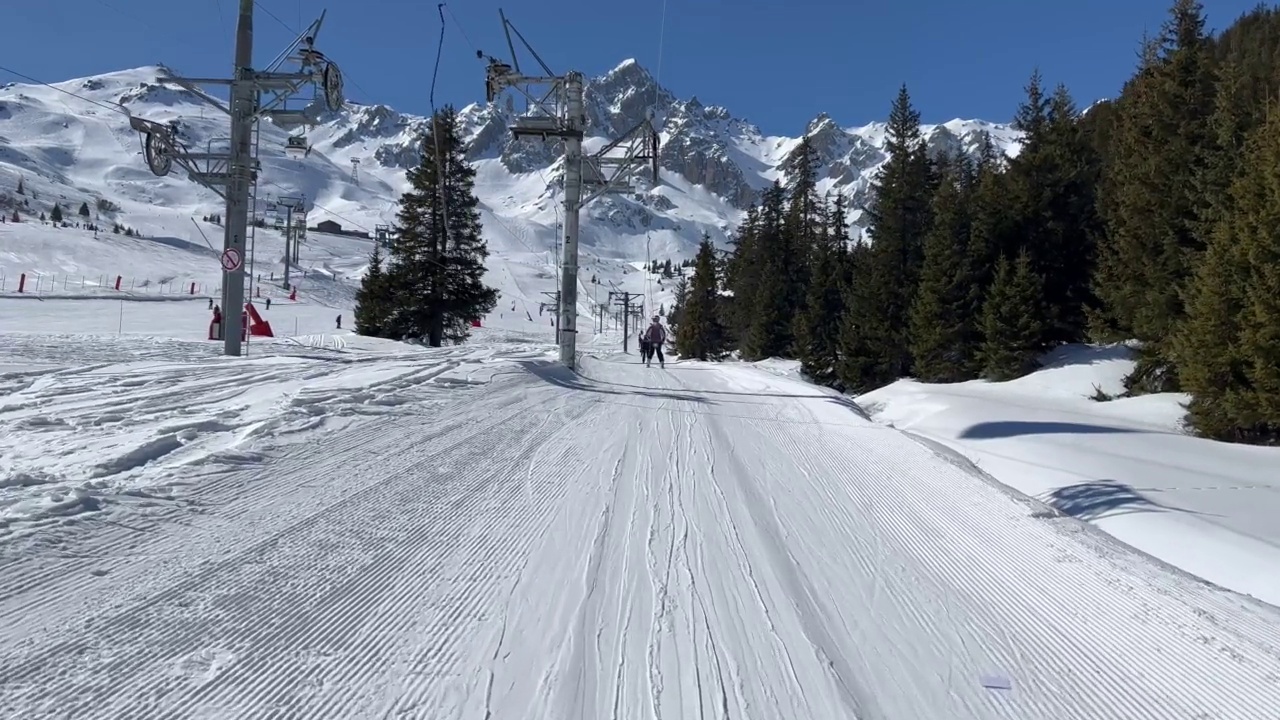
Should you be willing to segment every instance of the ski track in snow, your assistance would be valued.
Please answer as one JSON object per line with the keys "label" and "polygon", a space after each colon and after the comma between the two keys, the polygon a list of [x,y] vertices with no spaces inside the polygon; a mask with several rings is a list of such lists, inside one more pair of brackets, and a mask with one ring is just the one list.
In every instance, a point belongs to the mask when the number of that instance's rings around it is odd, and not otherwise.
{"label": "ski track in snow", "polygon": [[[181,364],[151,358],[145,351],[120,359],[134,343],[82,341],[76,346],[97,361],[81,367],[50,366],[0,374],[0,422],[23,431],[0,437],[0,538],[10,532],[25,535],[122,502],[150,510],[163,503],[188,502],[178,490],[191,482],[191,476],[259,462],[272,453],[269,445],[304,441],[317,431],[334,432],[354,418],[373,415],[415,416],[431,412],[432,403],[444,402],[454,386],[470,384],[465,372],[491,360],[489,352],[462,348],[394,354],[310,355],[290,343],[268,346],[277,352],[243,365],[215,358]],[[506,352],[512,357],[540,357],[542,352],[513,346]],[[45,493],[40,498],[23,488]]]}
{"label": "ski track in snow", "polygon": [[[321,445],[294,443],[198,478],[185,494],[192,509],[86,526],[44,544],[28,538],[0,546],[0,716],[29,718],[539,718],[550,720],[733,718],[1248,719],[1280,718],[1280,612],[1159,565],[1087,526],[998,487],[897,431],[872,424],[839,399],[806,384],[739,367],[673,363],[665,370],[586,358],[582,376],[537,361],[456,394],[403,396],[395,414],[357,414],[332,427]],[[161,408],[175,388],[148,386],[121,401]],[[399,376],[408,388],[440,368],[434,366]],[[984,678],[1009,681],[1011,689],[984,688]]]}

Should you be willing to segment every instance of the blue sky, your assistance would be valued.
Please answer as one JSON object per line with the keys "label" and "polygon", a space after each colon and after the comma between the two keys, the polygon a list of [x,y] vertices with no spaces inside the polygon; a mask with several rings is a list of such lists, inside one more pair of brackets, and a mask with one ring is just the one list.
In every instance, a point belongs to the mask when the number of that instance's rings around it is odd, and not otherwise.
{"label": "blue sky", "polygon": [[[1050,83],[1065,82],[1081,105],[1115,94],[1133,67],[1143,30],[1157,31],[1170,0],[967,0],[885,0],[874,2],[835,0],[667,0],[660,82],[682,98],[696,95],[705,103],[723,105],[772,134],[799,134],[808,120],[824,110],[845,126],[883,119],[899,84],[906,82],[927,123],[956,117],[1010,120],[1031,70],[1038,66]],[[3,17],[0,65],[48,82],[164,61],[185,75],[224,76],[230,72],[235,0],[23,0],[8,4]],[[494,55],[508,55],[496,9],[500,6],[555,71],[575,69],[594,76],[633,56],[657,75],[663,2],[585,3],[562,0],[457,0],[448,6],[444,52],[435,96],[437,104],[464,105],[483,98],[483,65],[475,57],[474,46]],[[348,96],[359,102],[383,102],[406,112],[426,113],[439,28],[436,3],[422,0],[257,0],[286,25],[299,28],[326,7],[329,15],[317,46],[346,70]],[[279,22],[259,11],[255,59],[264,64],[293,36]],[[1222,28],[1256,4],[1256,0],[1206,0],[1210,27]]]}

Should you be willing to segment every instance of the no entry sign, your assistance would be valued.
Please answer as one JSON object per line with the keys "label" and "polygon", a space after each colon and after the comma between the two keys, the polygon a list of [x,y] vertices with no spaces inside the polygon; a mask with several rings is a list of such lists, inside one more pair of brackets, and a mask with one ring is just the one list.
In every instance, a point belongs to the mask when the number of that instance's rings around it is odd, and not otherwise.
{"label": "no entry sign", "polygon": [[225,271],[232,272],[238,270],[242,264],[242,256],[240,251],[235,248],[226,248],[221,257],[221,264]]}

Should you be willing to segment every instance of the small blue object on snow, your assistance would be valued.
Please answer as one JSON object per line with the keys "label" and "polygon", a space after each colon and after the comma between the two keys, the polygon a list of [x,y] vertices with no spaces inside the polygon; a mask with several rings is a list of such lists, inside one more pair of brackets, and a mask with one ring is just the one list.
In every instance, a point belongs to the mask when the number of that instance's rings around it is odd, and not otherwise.
{"label": "small blue object on snow", "polygon": [[1012,690],[1012,683],[1010,679],[1002,675],[988,674],[981,676],[980,681],[983,687],[994,690]]}

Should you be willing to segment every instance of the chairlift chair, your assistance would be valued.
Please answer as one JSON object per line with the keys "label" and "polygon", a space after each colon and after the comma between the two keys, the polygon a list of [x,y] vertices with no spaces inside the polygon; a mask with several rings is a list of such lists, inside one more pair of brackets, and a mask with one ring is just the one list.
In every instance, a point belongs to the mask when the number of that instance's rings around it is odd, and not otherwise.
{"label": "chairlift chair", "polygon": [[305,137],[299,135],[297,136],[289,136],[287,139],[285,149],[286,154],[299,159],[308,156],[311,149]]}

